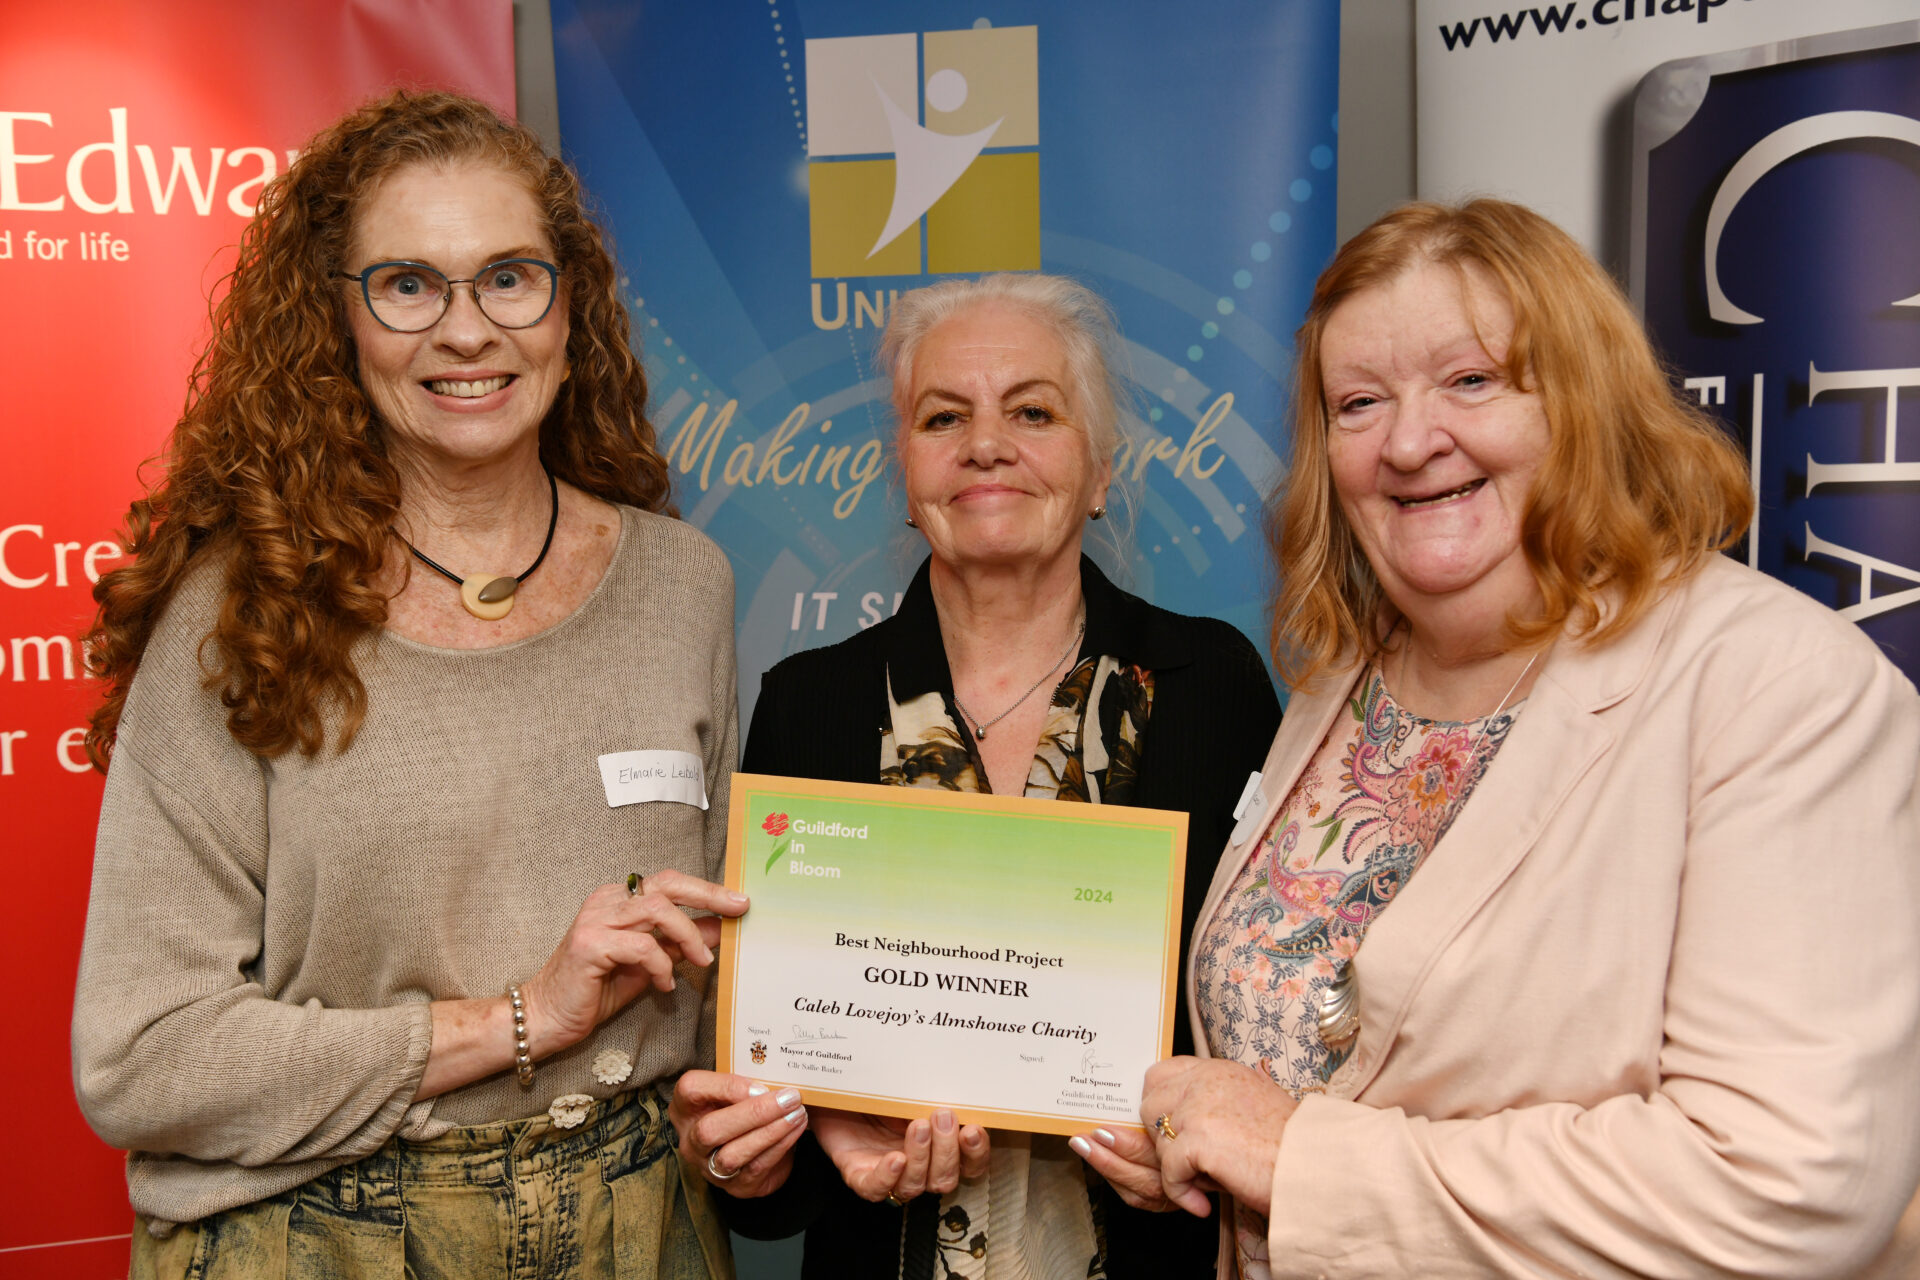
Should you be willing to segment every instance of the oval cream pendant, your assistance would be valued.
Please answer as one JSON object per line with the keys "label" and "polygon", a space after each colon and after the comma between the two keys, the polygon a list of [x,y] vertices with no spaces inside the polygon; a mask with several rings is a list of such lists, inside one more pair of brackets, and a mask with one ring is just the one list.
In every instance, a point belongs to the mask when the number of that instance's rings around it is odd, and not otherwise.
{"label": "oval cream pendant", "polygon": [[505,618],[512,609],[518,582],[514,577],[488,574],[474,574],[462,579],[460,591],[462,604],[470,614],[482,620],[496,621]]}

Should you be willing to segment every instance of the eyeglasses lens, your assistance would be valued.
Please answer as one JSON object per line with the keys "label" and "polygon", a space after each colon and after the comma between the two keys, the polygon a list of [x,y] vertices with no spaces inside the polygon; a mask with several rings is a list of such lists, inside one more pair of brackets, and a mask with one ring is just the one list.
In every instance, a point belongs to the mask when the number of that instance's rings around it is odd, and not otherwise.
{"label": "eyeglasses lens", "polygon": [[[450,301],[452,283],[438,270],[415,264],[396,263],[379,266],[365,279],[366,296],[378,320],[394,329],[409,332],[424,330],[438,321]],[[555,278],[542,264],[524,261],[496,262],[480,271],[470,282],[481,310],[494,323],[504,328],[528,327],[542,319],[552,300]]]}

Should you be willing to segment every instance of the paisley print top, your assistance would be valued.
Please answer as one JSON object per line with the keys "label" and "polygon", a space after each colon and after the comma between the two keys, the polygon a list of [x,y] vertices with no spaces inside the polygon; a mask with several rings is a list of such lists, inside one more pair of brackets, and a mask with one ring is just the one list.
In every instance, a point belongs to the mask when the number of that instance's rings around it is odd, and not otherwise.
{"label": "paisley print top", "polygon": [[[1093,1175],[1056,1136],[995,1133],[989,1173],[939,1198],[937,1218],[909,1211],[902,1246],[902,1275],[926,1274],[937,1280],[982,1280],[990,1275],[1079,1276],[1100,1280],[1106,1275],[1104,1232],[1096,1220],[1087,1181]],[[1023,791],[1025,797],[1096,803],[1129,803],[1135,793],[1142,740],[1153,702],[1153,672],[1103,656],[1083,658],[1055,688]],[[945,695],[934,690],[900,703],[888,672],[889,724],[881,729],[880,780],[883,784],[977,792],[989,792],[984,772]]]}
{"label": "paisley print top", "polygon": [[[1214,913],[1204,925],[1196,962],[1197,1004],[1212,1053],[1255,1067],[1296,1095],[1321,1090],[1352,1049],[1330,1050],[1319,1034],[1316,1017],[1322,991],[1358,953],[1371,924],[1390,904],[1445,834],[1507,736],[1523,703],[1471,722],[1443,722],[1417,718],[1393,702],[1377,669],[1370,670]],[[1257,1280],[1266,1276],[1266,1221],[1243,1205],[1234,1205],[1241,1275]]]}
{"label": "paisley print top", "polygon": [[[1023,793],[1025,797],[1099,803],[1129,804],[1136,786],[1141,745],[1153,698],[1153,673],[1106,656],[1083,658],[1055,688]],[[890,724],[882,729],[879,779],[882,784],[981,792],[990,790],[969,745],[958,729],[953,708],[939,691],[931,691],[903,703],[896,699],[889,674],[888,695]]]}

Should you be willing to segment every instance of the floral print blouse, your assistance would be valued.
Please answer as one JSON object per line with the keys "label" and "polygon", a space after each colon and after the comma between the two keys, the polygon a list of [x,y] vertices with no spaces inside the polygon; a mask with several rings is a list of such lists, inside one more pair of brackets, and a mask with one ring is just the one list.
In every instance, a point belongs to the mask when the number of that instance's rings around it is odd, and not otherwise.
{"label": "floral print blouse", "polygon": [[[1084,657],[1055,688],[1023,793],[1024,797],[1098,803],[1128,804],[1137,784],[1140,749],[1153,698],[1153,673],[1107,656]],[[882,784],[977,792],[990,791],[968,739],[962,736],[950,701],[936,690],[902,703],[896,700],[889,675],[890,724],[882,729],[879,779]]]}
{"label": "floral print blouse", "polygon": [[[1356,1043],[1330,1050],[1317,1029],[1321,994],[1360,949],[1371,923],[1387,908],[1446,832],[1506,738],[1522,703],[1470,722],[1442,722],[1416,717],[1394,703],[1376,666],[1359,682],[1344,717],[1338,719],[1203,930],[1196,960],[1197,1005],[1212,1054],[1253,1066],[1296,1095],[1322,1090]],[[1234,1205],[1241,1276],[1259,1280],[1266,1276],[1266,1221],[1242,1205]]]}
{"label": "floral print blouse", "polygon": [[[909,1209],[902,1240],[902,1277],[926,1275],[936,1280],[983,1280],[991,1274],[1105,1280],[1106,1245],[1086,1179],[1095,1175],[1054,1135],[995,1134],[989,1173],[938,1198],[938,1218]],[[1136,788],[1141,745],[1153,703],[1153,672],[1103,655],[1083,657],[1054,690],[1023,792],[1024,797],[1096,803],[1130,803]],[[989,791],[984,771],[948,697],[936,690],[899,702],[888,672],[889,721],[880,734],[881,784],[977,792]]]}

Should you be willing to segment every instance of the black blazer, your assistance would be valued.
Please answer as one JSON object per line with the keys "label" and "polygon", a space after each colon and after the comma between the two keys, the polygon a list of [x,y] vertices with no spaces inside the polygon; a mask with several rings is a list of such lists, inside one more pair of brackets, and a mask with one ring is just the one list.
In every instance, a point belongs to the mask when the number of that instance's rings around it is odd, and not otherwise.
{"label": "black blazer", "polygon": [[[1175,615],[1119,590],[1084,556],[1080,570],[1088,624],[1079,657],[1105,654],[1152,671],[1155,692],[1142,743],[1135,805],[1190,814],[1181,939],[1180,1004],[1175,1015],[1174,1054],[1193,1053],[1184,1000],[1188,942],[1233,822],[1232,811],[1250,772],[1259,771],[1282,714],[1263,660],[1239,630],[1219,620]],[[765,674],[745,747],[746,772],[867,783],[878,781],[880,734],[889,721],[887,677],[901,701],[935,689],[951,704],[953,689],[931,592],[929,564],[922,564],[894,616],[836,645],[793,654]],[[804,1280],[897,1275],[902,1211],[854,1197],[809,1135],[796,1150],[795,1172],[782,1192],[761,1202],[718,1197],[732,1229],[751,1238],[774,1238],[807,1228]],[[1102,1183],[1111,1280],[1213,1276],[1218,1224],[1182,1213],[1150,1214],[1130,1209]],[[916,1200],[920,1212],[932,1212],[938,1198]],[[972,743],[963,716],[954,722]]]}

